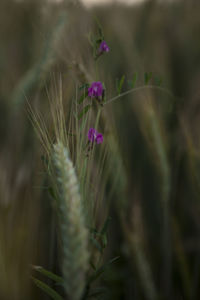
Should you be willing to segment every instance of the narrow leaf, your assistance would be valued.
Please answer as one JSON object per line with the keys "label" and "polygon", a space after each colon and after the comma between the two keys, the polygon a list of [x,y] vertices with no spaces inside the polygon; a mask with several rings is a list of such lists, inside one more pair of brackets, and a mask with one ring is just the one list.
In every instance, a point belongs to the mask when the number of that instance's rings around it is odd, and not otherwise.
{"label": "narrow leaf", "polygon": [[47,270],[40,266],[33,266],[33,268],[36,272],[37,271],[47,277],[59,283],[63,283],[64,281],[62,277],[55,274]]}
{"label": "narrow leaf", "polygon": [[89,280],[89,284],[94,281],[103,273],[104,273],[107,268],[114,262],[118,259],[119,259],[119,255],[118,257],[116,257],[110,260],[96,271],[94,274],[94,275],[91,276]]}
{"label": "narrow leaf", "polygon": [[87,96],[86,92],[84,92],[81,96],[78,101],[78,104],[80,104],[84,101]]}
{"label": "narrow leaf", "polygon": [[56,291],[51,288],[46,284],[39,280],[33,277],[32,278],[33,282],[35,283],[37,287],[38,287],[42,290],[53,299],[56,300],[63,300],[63,299]]}
{"label": "narrow leaf", "polygon": [[138,77],[138,73],[136,71],[133,76],[132,83],[132,88],[134,88]]}
{"label": "narrow leaf", "polygon": [[89,105],[86,105],[80,113],[78,117],[79,120],[88,112],[91,107],[91,105],[87,104]]}
{"label": "narrow leaf", "polygon": [[91,261],[90,264],[93,270],[96,271],[96,267],[95,266]]}
{"label": "narrow leaf", "polygon": [[108,217],[105,222],[101,230],[101,234],[102,234],[106,233],[111,220],[111,217]]}
{"label": "narrow leaf", "polygon": [[125,80],[125,75],[123,75],[120,80],[121,81],[117,84],[117,88],[118,94],[120,94]]}
{"label": "narrow leaf", "polygon": [[152,77],[153,73],[152,75],[152,72],[146,73],[148,72],[145,72],[144,77],[144,81],[145,85],[147,85]]}

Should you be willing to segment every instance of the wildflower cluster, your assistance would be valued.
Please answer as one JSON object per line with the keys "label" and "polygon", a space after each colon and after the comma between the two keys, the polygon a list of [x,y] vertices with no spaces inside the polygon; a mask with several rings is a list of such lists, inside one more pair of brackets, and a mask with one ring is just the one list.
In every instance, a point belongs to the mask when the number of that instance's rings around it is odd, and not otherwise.
{"label": "wildflower cluster", "polygon": [[[88,97],[92,98],[90,99],[95,99],[102,104],[102,102],[104,99],[105,91],[103,87],[103,84],[99,81],[95,81],[97,82],[93,82],[88,88]],[[90,128],[88,132],[88,138],[89,142],[92,144],[92,147],[94,143],[99,144],[103,143],[103,136],[100,132],[99,134],[96,129],[92,128]],[[109,52],[110,50],[110,49],[107,44],[103,39],[100,44],[95,58],[97,59],[97,58],[105,52]]]}
{"label": "wildflower cluster", "polygon": [[93,143],[96,142],[97,144],[101,144],[103,141],[103,136],[102,134],[97,132],[98,131],[93,128],[90,128],[88,132],[88,140]]}

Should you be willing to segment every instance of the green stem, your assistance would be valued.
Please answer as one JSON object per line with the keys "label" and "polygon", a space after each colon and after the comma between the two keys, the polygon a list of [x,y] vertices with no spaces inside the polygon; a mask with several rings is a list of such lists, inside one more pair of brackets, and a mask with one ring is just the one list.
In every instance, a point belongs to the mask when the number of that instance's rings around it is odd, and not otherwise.
{"label": "green stem", "polygon": [[106,105],[122,97],[132,93],[135,92],[145,89],[153,89],[162,91],[169,95],[169,96],[174,98],[175,97],[168,89],[156,86],[150,85],[148,86],[143,86],[131,89],[112,98],[107,101],[104,105]]}
{"label": "green stem", "polygon": [[96,119],[95,124],[95,129],[97,130],[100,118],[102,108],[100,107],[99,106]]}
{"label": "green stem", "polygon": [[99,76],[98,63],[96,59],[95,64],[95,76],[97,82],[99,78]]}

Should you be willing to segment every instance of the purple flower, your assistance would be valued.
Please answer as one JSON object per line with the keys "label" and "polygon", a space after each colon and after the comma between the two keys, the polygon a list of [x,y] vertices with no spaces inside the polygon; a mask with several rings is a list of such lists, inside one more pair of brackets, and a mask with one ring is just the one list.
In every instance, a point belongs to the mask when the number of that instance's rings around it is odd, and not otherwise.
{"label": "purple flower", "polygon": [[101,144],[103,141],[103,136],[102,134],[97,132],[98,131],[93,128],[90,128],[88,132],[88,140],[93,143],[94,142],[98,143],[96,144]]}
{"label": "purple flower", "polygon": [[103,143],[103,135],[100,133],[98,133],[96,137],[96,143],[99,144]]}
{"label": "purple flower", "polygon": [[103,92],[103,86],[101,82],[93,82],[89,88],[88,89],[88,96],[92,98],[97,98],[101,96],[102,96]]}
{"label": "purple flower", "polygon": [[89,141],[94,142],[94,139],[95,141],[97,134],[98,136],[98,133],[94,128],[90,128],[88,132],[88,137]]}
{"label": "purple flower", "polygon": [[99,47],[99,52],[101,53],[105,52],[109,52],[110,49],[105,41],[102,41]]}

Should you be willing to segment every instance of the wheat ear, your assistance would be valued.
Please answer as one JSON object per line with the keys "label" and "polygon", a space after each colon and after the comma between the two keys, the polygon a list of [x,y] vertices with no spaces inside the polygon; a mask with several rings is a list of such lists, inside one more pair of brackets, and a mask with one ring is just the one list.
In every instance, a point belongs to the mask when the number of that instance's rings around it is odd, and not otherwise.
{"label": "wheat ear", "polygon": [[64,287],[67,294],[71,300],[80,300],[83,294],[86,283],[86,274],[88,266],[89,255],[87,246],[88,242],[88,231],[85,226],[84,218],[79,190],[78,182],[73,165],[69,157],[68,151],[60,141],[54,147],[53,161],[56,173],[56,180],[58,196],[57,204],[61,237],[63,248],[63,256],[62,269],[64,280]]}

